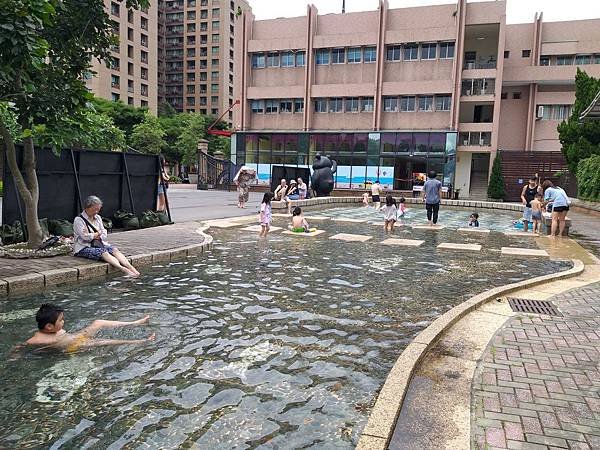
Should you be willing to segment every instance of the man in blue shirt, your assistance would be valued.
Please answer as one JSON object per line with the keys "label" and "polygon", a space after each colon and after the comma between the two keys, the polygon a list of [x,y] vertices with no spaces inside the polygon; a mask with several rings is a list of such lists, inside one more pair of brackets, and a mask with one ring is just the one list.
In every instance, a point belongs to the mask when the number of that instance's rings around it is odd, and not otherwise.
{"label": "man in blue shirt", "polygon": [[559,236],[563,236],[566,226],[566,219],[569,208],[570,201],[565,191],[561,188],[556,186],[549,180],[545,180],[542,185],[544,192],[544,201],[546,205],[552,205],[552,221],[550,237]]}
{"label": "man in blue shirt", "polygon": [[423,187],[424,198],[426,206],[428,223],[430,225],[436,225],[438,220],[438,216],[441,198],[441,193],[442,183],[437,178],[437,173],[432,169],[428,174],[428,178]]}

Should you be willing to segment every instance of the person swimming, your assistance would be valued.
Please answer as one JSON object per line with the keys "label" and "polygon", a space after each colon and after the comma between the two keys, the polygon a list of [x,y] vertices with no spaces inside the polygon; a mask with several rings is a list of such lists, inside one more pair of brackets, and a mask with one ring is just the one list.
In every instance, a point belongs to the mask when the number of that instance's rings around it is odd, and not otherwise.
{"label": "person swimming", "polygon": [[304,217],[302,211],[300,207],[295,207],[292,213],[292,220],[291,231],[297,233],[302,233],[307,232],[316,231],[316,228],[310,228],[308,223]]}

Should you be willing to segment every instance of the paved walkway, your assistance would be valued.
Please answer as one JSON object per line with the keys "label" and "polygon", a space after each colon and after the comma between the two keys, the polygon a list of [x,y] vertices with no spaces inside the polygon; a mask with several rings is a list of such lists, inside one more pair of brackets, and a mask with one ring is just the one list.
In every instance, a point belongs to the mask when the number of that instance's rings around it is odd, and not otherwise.
{"label": "paved walkway", "polygon": [[571,210],[573,211],[569,211],[569,216],[572,220],[571,233],[571,237],[575,238],[580,244],[598,257],[600,257],[600,217],[597,215],[587,214],[578,212]]}
{"label": "paved walkway", "polygon": [[600,449],[600,283],[595,283],[553,296],[550,300],[560,308],[565,317],[518,315],[511,319],[500,329],[478,365],[473,384],[472,407],[472,447],[480,449],[506,448],[535,450],[560,448],[583,449]]}

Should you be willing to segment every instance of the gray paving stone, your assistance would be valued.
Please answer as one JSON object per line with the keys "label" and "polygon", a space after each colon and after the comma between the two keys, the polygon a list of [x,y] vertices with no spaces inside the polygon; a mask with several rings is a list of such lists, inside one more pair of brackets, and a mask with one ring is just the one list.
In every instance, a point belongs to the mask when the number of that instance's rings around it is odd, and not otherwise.
{"label": "gray paving stone", "polygon": [[61,284],[70,282],[74,282],[78,280],[78,270],[74,268],[63,268],[61,269],[54,269],[46,271],[40,272],[44,277],[46,286],[53,286]]}
{"label": "gray paving stone", "polygon": [[549,436],[541,435],[530,434],[526,434],[526,438],[528,442],[531,442],[551,446],[562,448],[568,448],[568,444],[566,440]]}
{"label": "gray paving stone", "polygon": [[4,280],[8,285],[8,294],[12,295],[14,294],[38,291],[42,290],[44,287],[44,276],[39,273],[31,273],[18,276],[10,277],[5,278]]}

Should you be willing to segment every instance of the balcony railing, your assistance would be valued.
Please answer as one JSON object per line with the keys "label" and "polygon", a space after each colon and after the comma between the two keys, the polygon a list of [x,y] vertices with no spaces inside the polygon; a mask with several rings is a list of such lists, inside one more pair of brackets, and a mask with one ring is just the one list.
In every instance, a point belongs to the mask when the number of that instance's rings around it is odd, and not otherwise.
{"label": "balcony railing", "polygon": [[495,69],[497,64],[496,61],[469,61],[464,63],[463,69],[465,70],[486,69]]}
{"label": "balcony railing", "polygon": [[461,132],[459,135],[459,140],[458,144],[464,146],[491,146],[491,132]]}

